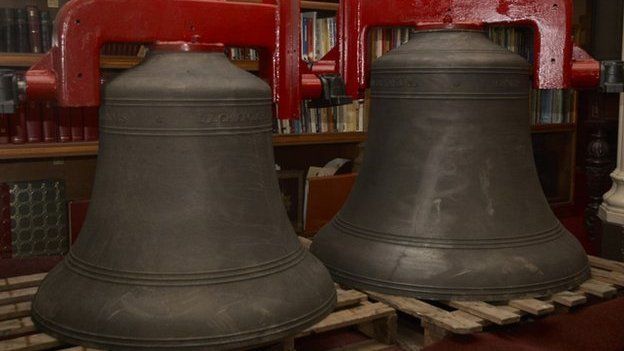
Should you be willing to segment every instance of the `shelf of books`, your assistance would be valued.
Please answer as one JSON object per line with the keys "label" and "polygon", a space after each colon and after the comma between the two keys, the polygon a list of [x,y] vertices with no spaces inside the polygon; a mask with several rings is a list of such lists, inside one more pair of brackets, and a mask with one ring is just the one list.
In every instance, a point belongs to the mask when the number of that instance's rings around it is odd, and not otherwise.
{"label": "shelf of books", "polygon": [[[33,53],[0,53],[0,67],[9,67],[24,68],[29,67],[38,62],[43,56],[43,54]],[[144,59],[139,56],[124,56],[102,55],[100,62],[103,69],[126,69],[131,68],[139,64]],[[258,71],[258,61],[254,60],[250,60],[240,59],[233,62],[240,68],[250,71]]]}
{"label": "shelf of books", "polygon": [[[98,141],[91,141],[89,142],[47,143],[13,144],[0,145],[0,160],[34,159],[39,158],[58,158],[84,156],[93,156],[98,154]],[[367,137],[367,133],[357,132],[351,133],[334,133],[291,135],[273,135],[273,143],[275,147],[326,144],[336,144],[359,143],[365,141]]]}

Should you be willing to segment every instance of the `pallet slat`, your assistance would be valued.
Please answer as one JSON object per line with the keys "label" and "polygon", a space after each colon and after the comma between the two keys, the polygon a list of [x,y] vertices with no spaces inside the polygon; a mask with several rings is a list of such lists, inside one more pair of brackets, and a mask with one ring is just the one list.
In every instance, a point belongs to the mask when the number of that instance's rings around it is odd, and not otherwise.
{"label": "pallet slat", "polygon": [[579,290],[584,292],[601,298],[606,299],[614,297],[617,293],[617,289],[611,285],[600,282],[593,279],[591,279],[580,285]]}
{"label": "pallet slat", "polygon": [[19,303],[13,304],[8,305],[0,306],[0,321],[8,320],[17,318],[21,317],[25,317],[30,315],[31,306],[31,302],[23,302]]}
{"label": "pallet slat", "polygon": [[15,303],[31,301],[38,289],[38,287],[27,288],[14,290],[11,290],[0,292],[0,306],[3,305],[13,304]]}
{"label": "pallet slat", "polygon": [[483,326],[473,320],[467,319],[452,315],[451,313],[422,301],[416,299],[389,295],[373,292],[365,292],[371,297],[376,300],[383,302],[403,312],[419,318],[424,318],[433,324],[451,331],[458,334],[468,334],[481,331]]}
{"label": "pallet slat", "polygon": [[382,317],[390,316],[395,314],[395,310],[382,303],[368,303],[357,307],[334,312],[322,321],[300,333],[298,337],[322,332],[373,320]]}
{"label": "pallet slat", "polygon": [[0,343],[0,351],[39,351],[46,350],[57,347],[62,345],[62,343],[56,339],[52,337],[45,334],[37,334],[18,338],[14,339],[6,340]]}
{"label": "pallet slat", "polygon": [[534,299],[517,299],[509,301],[509,306],[514,307],[521,310],[529,313],[533,315],[539,316],[553,312],[555,310],[555,306],[549,303],[540,300]]}
{"label": "pallet slat", "polygon": [[599,268],[615,272],[624,273],[624,263],[610,260],[593,256],[588,256],[589,262],[592,267]]}
{"label": "pallet slat", "polygon": [[450,306],[466,312],[471,313],[495,323],[501,325],[516,323],[520,320],[521,316],[516,314],[481,301],[451,301],[447,303]]}
{"label": "pallet slat", "polygon": [[552,301],[567,307],[573,307],[587,303],[587,298],[584,294],[568,291],[563,291],[552,296]]}
{"label": "pallet slat", "polygon": [[358,291],[354,290],[344,290],[338,287],[337,292],[337,301],[336,308],[341,308],[356,305],[362,302],[367,300],[366,295]]}
{"label": "pallet slat", "polygon": [[13,290],[32,287],[38,286],[48,273],[40,273],[26,276],[12,277],[8,278],[0,279],[0,291],[4,291]]}
{"label": "pallet slat", "polygon": [[26,334],[35,332],[36,330],[32,321],[28,316],[23,318],[13,319],[0,322],[0,339],[5,339]]}
{"label": "pallet slat", "polygon": [[591,271],[592,275],[592,279],[605,283],[609,284],[613,284],[624,288],[624,273],[615,272],[611,271],[604,270],[597,268],[592,268]]}

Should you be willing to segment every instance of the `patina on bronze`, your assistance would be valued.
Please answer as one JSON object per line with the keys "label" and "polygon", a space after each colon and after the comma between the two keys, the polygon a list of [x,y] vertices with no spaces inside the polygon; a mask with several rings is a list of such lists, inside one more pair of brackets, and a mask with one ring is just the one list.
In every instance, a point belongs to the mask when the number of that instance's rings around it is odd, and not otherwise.
{"label": "patina on bronze", "polygon": [[371,86],[371,124],[363,165],[354,189],[342,210],[316,237],[310,250],[326,264],[337,282],[347,286],[387,293],[429,299],[506,300],[511,298],[546,295],[574,287],[589,277],[588,261],[582,247],[554,216],[542,192],[533,160],[529,126],[529,65],[520,57],[494,44],[480,30],[433,29],[415,32],[409,42],[373,63]]}
{"label": "patina on bronze", "polygon": [[86,221],[77,241],[66,258],[44,280],[34,301],[32,317],[39,329],[69,342],[110,350],[215,350],[236,349],[278,340],[316,323],[331,311],[335,303],[335,289],[327,271],[319,261],[302,248],[285,213],[281,200],[274,165],[271,135],[272,104],[270,87],[260,79],[230,64],[222,51],[218,52],[151,52],[144,64],[119,75],[104,87],[100,126],[101,136],[95,184]]}

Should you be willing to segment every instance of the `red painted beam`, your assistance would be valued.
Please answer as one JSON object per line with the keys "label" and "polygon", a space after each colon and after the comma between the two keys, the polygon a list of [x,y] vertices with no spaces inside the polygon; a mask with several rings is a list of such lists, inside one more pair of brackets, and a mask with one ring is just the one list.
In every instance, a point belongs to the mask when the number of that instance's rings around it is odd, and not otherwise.
{"label": "red painted beam", "polygon": [[100,87],[99,54],[101,46],[108,42],[139,42],[176,41],[257,48],[263,52],[261,66],[264,77],[272,84],[278,115],[282,118],[299,117],[300,79],[298,64],[299,58],[298,3],[290,0],[279,1],[269,0],[262,4],[256,3],[228,2],[219,0],[74,0],[64,6],[58,14],[56,23],[58,43],[44,58],[26,73],[27,94],[30,99],[45,99],[56,98],[60,106],[97,106],[100,102]]}
{"label": "red painted beam", "polygon": [[367,38],[369,30],[374,27],[391,26],[417,27],[434,24],[450,24],[528,26],[534,29],[535,37],[534,87],[544,89],[566,88],[571,86],[572,52],[571,24],[572,8],[571,0],[378,0],[343,0],[340,7],[341,25],[338,41],[340,46],[340,71],[347,84],[347,92],[354,97],[360,97],[368,85],[369,63]]}

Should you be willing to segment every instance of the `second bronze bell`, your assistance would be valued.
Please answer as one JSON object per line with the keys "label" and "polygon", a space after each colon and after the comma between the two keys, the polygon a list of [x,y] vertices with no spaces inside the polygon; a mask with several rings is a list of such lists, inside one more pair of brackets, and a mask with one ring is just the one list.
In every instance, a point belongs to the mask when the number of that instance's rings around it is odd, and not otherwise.
{"label": "second bronze bell", "polygon": [[480,30],[440,29],[415,32],[408,43],[377,60],[373,65],[371,83],[371,122],[363,166],[353,190],[343,209],[316,237],[311,249],[326,265],[337,282],[355,288],[428,299],[503,300],[519,297],[547,295],[574,287],[589,278],[588,260],[580,244],[559,222],[550,209],[540,187],[533,159],[529,128],[529,65],[520,57],[494,44]]}
{"label": "second bronze bell", "polygon": [[312,325],[330,312],[335,304],[335,288],[326,269],[301,246],[284,211],[275,175],[271,135],[272,102],[270,89],[264,82],[230,63],[222,52],[170,52],[159,49],[149,55],[145,63],[120,75],[104,87],[100,145],[95,183],[87,219],[79,238],[64,261],[51,272],[43,282],[33,304],[33,320],[39,329],[68,342],[111,350],[228,350],[275,341]]}

